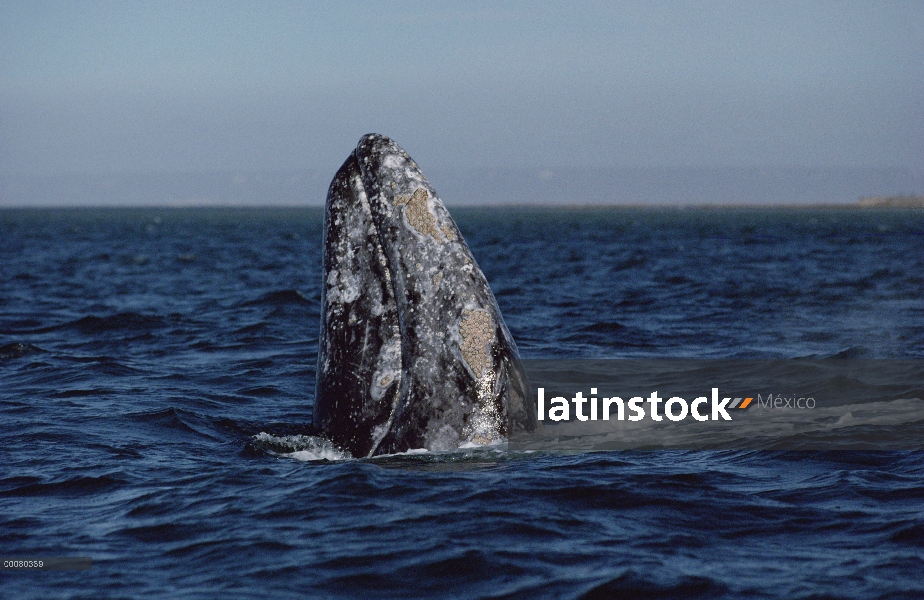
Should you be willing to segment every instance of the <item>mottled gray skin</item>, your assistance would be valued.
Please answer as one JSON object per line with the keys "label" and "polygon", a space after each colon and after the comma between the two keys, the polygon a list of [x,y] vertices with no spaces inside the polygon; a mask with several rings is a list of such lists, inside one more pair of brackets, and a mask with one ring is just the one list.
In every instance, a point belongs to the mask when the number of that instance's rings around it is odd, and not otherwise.
{"label": "mottled gray skin", "polygon": [[384,136],[371,134],[363,137],[330,186],[325,223],[324,292],[314,424],[334,442],[360,457],[418,449],[449,450],[466,443],[487,444],[506,439],[509,428],[531,430],[536,427],[535,407],[527,400],[529,387],[513,341],[484,276],[445,207],[412,159],[396,144]]}
{"label": "mottled gray skin", "polygon": [[366,456],[373,452],[384,434],[398,400],[401,377],[401,346],[397,310],[386,260],[381,248],[363,188],[360,171],[352,154],[337,173],[329,189],[325,218],[321,326],[314,425],[329,432],[331,439],[357,456]]}

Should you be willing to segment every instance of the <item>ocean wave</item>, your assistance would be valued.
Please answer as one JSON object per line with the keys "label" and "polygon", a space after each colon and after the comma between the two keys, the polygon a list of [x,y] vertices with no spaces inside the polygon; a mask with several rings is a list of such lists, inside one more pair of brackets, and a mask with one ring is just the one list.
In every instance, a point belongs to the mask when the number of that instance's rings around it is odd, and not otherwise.
{"label": "ocean wave", "polygon": [[302,306],[318,306],[318,300],[311,299],[302,294],[299,290],[291,289],[286,289],[267,293],[254,300],[247,301],[241,304],[246,307],[255,306],[272,306],[276,307],[289,305]]}
{"label": "ocean wave", "polygon": [[38,347],[28,343],[14,342],[0,346],[0,360],[19,358],[28,354],[43,353],[45,351]]}

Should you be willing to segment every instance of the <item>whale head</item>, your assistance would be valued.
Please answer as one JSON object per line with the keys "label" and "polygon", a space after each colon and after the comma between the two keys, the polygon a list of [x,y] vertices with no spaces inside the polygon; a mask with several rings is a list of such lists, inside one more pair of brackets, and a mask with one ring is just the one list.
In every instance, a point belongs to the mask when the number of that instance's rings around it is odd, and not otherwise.
{"label": "whale head", "polygon": [[314,423],[332,441],[359,457],[407,451],[411,449],[450,450],[466,444],[492,444],[505,440],[511,428],[529,430],[536,428],[535,407],[527,400],[529,385],[515,346],[486,279],[445,206],[411,157],[391,139],[377,134],[364,135],[331,182],[325,212],[322,307]]}

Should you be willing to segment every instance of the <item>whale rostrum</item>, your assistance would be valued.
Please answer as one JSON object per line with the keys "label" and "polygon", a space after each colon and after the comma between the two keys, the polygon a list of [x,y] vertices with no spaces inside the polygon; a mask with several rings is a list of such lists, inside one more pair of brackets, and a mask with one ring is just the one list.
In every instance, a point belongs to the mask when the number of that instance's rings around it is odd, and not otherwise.
{"label": "whale rostrum", "polygon": [[321,326],[313,423],[325,436],[357,457],[396,453],[412,449],[451,450],[466,444],[483,445],[504,441],[511,429],[533,430],[537,424],[534,405],[528,400],[529,386],[515,346],[486,279],[441,200],[409,155],[388,137],[374,134],[365,135],[334,177],[329,189],[325,213]]}

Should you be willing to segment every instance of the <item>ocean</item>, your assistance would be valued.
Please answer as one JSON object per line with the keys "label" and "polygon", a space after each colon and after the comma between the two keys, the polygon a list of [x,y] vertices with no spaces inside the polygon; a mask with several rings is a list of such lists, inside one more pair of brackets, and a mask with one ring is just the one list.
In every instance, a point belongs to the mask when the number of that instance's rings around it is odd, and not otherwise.
{"label": "ocean", "polygon": [[[0,556],[9,557],[91,556],[91,570],[0,572],[2,598],[397,598],[924,598],[924,454],[920,451],[621,450],[589,452],[521,452],[493,447],[354,460],[318,439],[310,427],[318,341],[323,211],[316,208],[0,209]],[[527,359],[924,359],[924,210],[840,208],[490,208],[451,209],[489,283],[522,356]]]}

